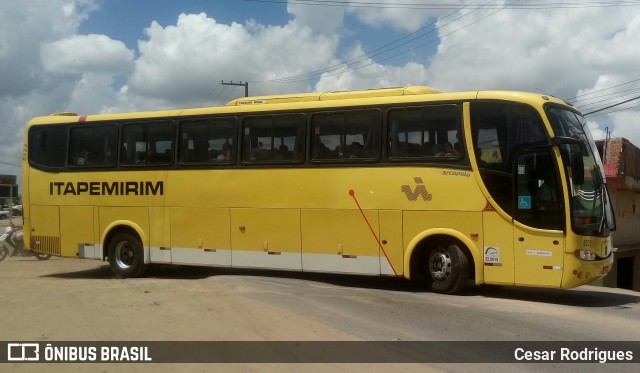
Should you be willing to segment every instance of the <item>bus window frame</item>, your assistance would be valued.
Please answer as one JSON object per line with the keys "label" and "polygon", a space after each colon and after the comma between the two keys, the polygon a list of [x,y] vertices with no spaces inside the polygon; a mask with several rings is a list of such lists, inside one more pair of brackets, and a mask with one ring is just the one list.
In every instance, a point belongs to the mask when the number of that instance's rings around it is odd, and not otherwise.
{"label": "bus window frame", "polygon": [[[68,170],[72,171],[77,170],[85,170],[89,171],[102,170],[109,170],[114,169],[119,166],[119,149],[121,132],[120,125],[116,122],[98,122],[94,124],[78,126],[69,126],[67,133],[67,153],[64,170]],[[72,134],[75,130],[89,128],[95,129],[99,127],[113,127],[116,129],[115,138],[115,147],[113,156],[113,160],[111,164],[89,165],[83,165],[73,164],[71,161]]]}
{"label": "bus window frame", "polygon": [[[314,165],[351,165],[360,164],[364,165],[375,164],[380,164],[383,159],[383,152],[385,152],[383,145],[385,141],[385,127],[386,123],[385,114],[389,107],[382,106],[362,107],[355,107],[350,110],[344,109],[315,111],[307,114],[308,120],[309,136],[307,136],[308,146],[308,156],[309,164]],[[319,116],[346,113],[357,113],[360,112],[369,112],[376,113],[379,119],[378,126],[378,140],[373,153],[375,157],[345,158],[314,158],[313,153],[313,149],[315,145],[315,132],[314,119]],[[346,123],[342,123],[343,131],[340,135],[340,146],[347,147],[346,140]],[[364,144],[361,144],[364,148]]]}
{"label": "bus window frame", "polygon": [[[177,163],[176,155],[177,142],[176,140],[178,128],[178,121],[174,118],[150,118],[147,120],[138,120],[123,122],[119,123],[120,130],[119,131],[118,166],[123,169],[160,169],[164,168],[168,169]],[[151,123],[169,123],[173,128],[172,135],[171,160],[168,162],[144,162],[124,163],[122,157],[122,151],[124,146],[125,136],[125,130],[127,126],[142,125],[144,131]],[[145,143],[149,144],[148,140],[145,135]]]}
{"label": "bus window frame", "polygon": [[[30,167],[48,172],[62,172],[66,170],[72,170],[67,164],[69,156],[69,147],[70,130],[73,126],[73,123],[64,123],[60,124],[46,124],[30,127],[27,133],[28,138],[27,141],[28,162]],[[34,160],[32,156],[34,151],[34,147],[32,143],[33,137],[33,131],[45,130],[49,128],[54,128],[56,129],[61,128],[66,133],[65,138],[64,151],[63,159],[60,166],[52,166],[39,163]]]}
{"label": "bus window frame", "polygon": [[[306,113],[291,111],[293,112],[281,112],[257,114],[254,115],[250,114],[242,116],[239,121],[237,140],[238,145],[237,154],[238,163],[248,167],[255,166],[262,167],[303,165],[306,160],[307,149],[308,114]],[[258,160],[245,159],[245,151],[247,147],[246,139],[247,121],[263,119],[265,118],[271,119],[271,155],[270,159]],[[294,145],[299,145],[303,148],[297,153],[301,154],[301,158],[297,158],[292,154],[292,159],[275,159],[273,144],[275,138],[274,127],[278,124],[273,119],[277,117],[295,117],[300,119],[299,124],[296,130],[302,132],[297,134]],[[251,142],[249,138],[249,143],[248,154],[251,155]],[[295,154],[295,149],[291,151]]]}
{"label": "bus window frame", "polygon": [[[241,136],[239,133],[239,118],[235,116],[212,116],[194,117],[180,118],[176,119],[177,125],[177,139],[176,143],[177,151],[177,156],[174,163],[180,168],[211,168],[232,167],[237,165],[240,154],[240,146]],[[221,121],[231,125],[232,141],[232,150],[233,160],[231,161],[223,162],[211,159],[204,162],[185,162],[182,155],[184,148],[182,141],[183,131],[183,126],[185,122],[194,122],[196,121]]]}
{"label": "bus window frame", "polygon": [[[389,107],[387,111],[385,119],[387,125],[387,129],[385,135],[387,139],[386,149],[387,161],[394,163],[418,163],[445,164],[445,165],[458,163],[466,157],[466,137],[464,133],[464,124],[463,105],[465,101],[455,101],[451,102],[442,102],[426,103],[416,106]],[[392,155],[391,151],[392,147],[393,136],[392,132],[393,128],[390,117],[395,112],[399,112],[413,110],[420,110],[424,122],[424,113],[430,107],[454,107],[457,118],[457,125],[458,143],[462,146],[461,150],[456,150],[459,154],[452,156],[440,155],[420,156],[416,157],[412,156],[405,156]],[[455,148],[455,144],[451,145]]]}

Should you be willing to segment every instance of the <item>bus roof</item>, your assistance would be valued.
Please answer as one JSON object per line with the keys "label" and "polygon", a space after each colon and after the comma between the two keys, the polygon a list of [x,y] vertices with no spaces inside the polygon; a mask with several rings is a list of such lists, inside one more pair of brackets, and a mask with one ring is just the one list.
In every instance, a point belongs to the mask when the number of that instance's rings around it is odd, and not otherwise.
{"label": "bus roof", "polygon": [[346,99],[369,98],[396,96],[429,94],[436,93],[440,93],[440,91],[424,86],[409,86],[405,87],[401,87],[365,90],[345,91],[310,93],[261,96],[239,98],[229,102],[226,106],[254,105],[301,102],[338,100]]}
{"label": "bus roof", "polygon": [[393,104],[405,103],[406,104],[432,102],[447,102],[463,100],[467,101],[479,99],[484,100],[502,100],[526,103],[538,107],[549,102],[569,106],[566,102],[551,96],[534,93],[511,91],[479,91],[457,92],[442,92],[426,86],[409,86],[405,87],[332,92],[324,92],[259,96],[239,98],[230,102],[226,106],[144,112],[138,112],[107,114],[100,114],[88,116],[80,116],[74,113],[57,113],[47,116],[33,118],[28,124],[45,124],[115,120],[147,119],[169,117],[209,115],[223,115],[241,113],[310,109]]}

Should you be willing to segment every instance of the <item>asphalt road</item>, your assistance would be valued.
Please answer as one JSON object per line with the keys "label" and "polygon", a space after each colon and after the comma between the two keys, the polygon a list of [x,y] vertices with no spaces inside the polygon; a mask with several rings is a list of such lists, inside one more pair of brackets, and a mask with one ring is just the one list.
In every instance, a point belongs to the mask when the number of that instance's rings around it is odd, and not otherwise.
{"label": "asphalt road", "polygon": [[[471,287],[461,295],[451,296],[423,292],[403,280],[383,278],[176,266],[154,267],[146,278],[121,280],[114,278],[109,267],[100,261],[53,258],[47,261],[39,261],[32,257],[6,259],[0,263],[0,340],[11,341],[515,341],[640,341],[640,292],[587,286],[570,290],[518,288],[514,287]],[[22,371],[129,371],[152,370],[156,372],[181,370],[198,371],[310,371],[468,371],[469,364],[187,364],[46,364],[10,365]],[[604,366],[597,364],[484,364],[472,366],[474,370],[497,372],[528,371],[600,371]],[[605,367],[613,371],[637,371],[637,365],[618,364]]]}

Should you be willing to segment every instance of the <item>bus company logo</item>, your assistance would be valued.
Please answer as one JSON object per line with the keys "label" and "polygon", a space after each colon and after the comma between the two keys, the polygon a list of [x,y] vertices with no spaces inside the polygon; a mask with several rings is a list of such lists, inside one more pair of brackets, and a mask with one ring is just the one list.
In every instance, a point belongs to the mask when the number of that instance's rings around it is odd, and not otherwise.
{"label": "bus company logo", "polygon": [[40,357],[40,348],[39,343],[7,343],[7,361],[39,361]]}
{"label": "bus company logo", "polygon": [[401,190],[406,196],[409,201],[417,201],[419,195],[424,201],[432,201],[432,194],[428,193],[426,188],[421,177],[413,177],[414,181],[417,185],[413,191],[410,185],[402,185]]}
{"label": "bus company logo", "polygon": [[471,175],[469,172],[465,171],[459,171],[446,170],[442,171],[442,173],[443,176],[457,176],[470,177]]}
{"label": "bus company logo", "polygon": [[113,195],[118,196],[137,195],[135,196],[158,195],[164,195],[164,181],[153,182],[149,181],[127,181],[125,182],[49,182],[49,189],[50,195],[76,195],[109,196]]}

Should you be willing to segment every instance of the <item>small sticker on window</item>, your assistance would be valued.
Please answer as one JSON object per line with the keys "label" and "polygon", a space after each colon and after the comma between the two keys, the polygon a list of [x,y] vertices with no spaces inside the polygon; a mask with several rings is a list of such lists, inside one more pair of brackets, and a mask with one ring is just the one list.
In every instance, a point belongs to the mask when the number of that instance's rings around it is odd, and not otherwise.
{"label": "small sticker on window", "polygon": [[524,209],[522,210],[531,209],[531,196],[518,196],[518,209]]}
{"label": "small sticker on window", "polygon": [[526,166],[524,165],[518,165],[518,174],[521,175],[525,175],[526,173]]}

